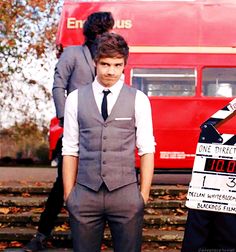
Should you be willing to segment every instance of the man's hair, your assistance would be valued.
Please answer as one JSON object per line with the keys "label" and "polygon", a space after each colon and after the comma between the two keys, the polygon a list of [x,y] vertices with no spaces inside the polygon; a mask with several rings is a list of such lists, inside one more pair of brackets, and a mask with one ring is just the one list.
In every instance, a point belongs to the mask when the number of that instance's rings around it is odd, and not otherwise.
{"label": "man's hair", "polygon": [[126,65],[129,53],[129,48],[126,41],[125,40],[122,36],[114,33],[107,33],[109,32],[102,34],[98,39],[97,48],[94,60],[96,63],[99,59],[104,58],[124,58],[124,61]]}
{"label": "man's hair", "polygon": [[94,12],[88,16],[83,26],[83,34],[85,37],[85,42],[90,41],[94,41],[97,37],[97,35],[100,35],[104,33],[105,32],[107,32],[113,28],[114,24],[114,20],[112,15],[111,12]]}

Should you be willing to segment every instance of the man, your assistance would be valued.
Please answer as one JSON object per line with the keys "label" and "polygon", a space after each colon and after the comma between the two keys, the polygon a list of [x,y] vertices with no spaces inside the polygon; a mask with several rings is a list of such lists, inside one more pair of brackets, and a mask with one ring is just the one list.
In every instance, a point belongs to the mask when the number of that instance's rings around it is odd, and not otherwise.
{"label": "man", "polygon": [[[93,83],[71,93],[66,100],[63,145],[63,172],[64,196],[70,215],[74,252],[100,252],[105,225],[107,222],[111,232],[114,250],[116,252],[141,252],[142,229],[144,206],[148,201],[154,166],[154,157],[155,144],[153,134],[150,102],[145,94],[123,83],[122,74],[128,57],[129,49],[125,40],[119,35],[112,33],[105,33],[99,39],[96,53],[94,58],[97,72],[97,77]],[[141,161],[140,174],[140,191],[138,187],[135,166],[135,159],[134,152],[136,144]]]}
{"label": "man", "polygon": [[184,238],[182,246],[181,252],[192,252],[215,251],[219,252],[223,251],[230,252],[236,252],[236,240],[235,236],[236,232],[236,215],[234,214],[202,210],[192,209],[188,209],[188,215],[185,229]]}
{"label": "man", "polygon": [[[66,99],[65,93],[68,94],[72,91],[90,83],[94,80],[95,74],[95,69],[93,61],[96,45],[96,40],[99,35],[112,29],[114,25],[114,20],[110,12],[95,12],[88,16],[83,28],[83,33],[85,37],[85,43],[81,46],[75,46],[66,48],[61,55],[55,69],[53,88],[53,96],[55,104],[57,117],[59,118],[61,127],[63,126],[65,101]],[[45,209],[41,215],[39,223],[38,231],[34,238],[25,246],[25,251],[35,251],[42,250],[45,246],[45,240],[50,234],[55,224],[55,221],[63,206],[63,193],[62,170],[62,159],[61,154],[59,156],[58,175],[46,203]],[[58,149],[61,150],[61,144]]]}

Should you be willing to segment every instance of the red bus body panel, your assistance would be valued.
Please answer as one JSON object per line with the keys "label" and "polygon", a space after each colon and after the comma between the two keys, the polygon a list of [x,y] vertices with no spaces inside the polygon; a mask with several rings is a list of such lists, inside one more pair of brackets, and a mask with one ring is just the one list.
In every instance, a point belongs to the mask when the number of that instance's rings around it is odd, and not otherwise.
{"label": "red bus body panel", "polygon": [[[130,47],[130,55],[125,71],[125,77],[126,83],[131,84],[131,72],[133,68],[166,68],[170,67],[187,68],[195,68],[198,73],[205,67],[236,67],[236,31],[235,27],[236,21],[236,0],[229,1],[198,0],[194,1],[135,1],[89,2],[65,1],[57,34],[57,44],[62,44],[64,47],[83,43],[82,29],[82,23],[90,13],[97,11],[111,11],[116,21],[116,25],[114,31],[124,36]],[[230,102],[234,98],[218,97],[202,97],[201,74],[198,74],[197,79],[195,96],[185,97],[150,97],[152,108],[154,133],[156,141],[155,168],[171,169],[192,168],[196,146],[200,131],[200,125],[217,111]],[[219,128],[221,132],[236,134],[236,118],[234,117]],[[51,151],[55,145],[53,142],[56,138],[50,139]],[[139,158],[137,158],[137,167],[139,167]]]}
{"label": "red bus body panel", "polygon": [[130,46],[134,45],[153,46],[199,46],[236,46],[236,31],[234,27],[236,18],[235,13],[236,4],[234,0],[226,1],[222,0],[214,1],[205,0],[187,1],[107,1],[91,2],[65,1],[61,16],[57,37],[57,43],[61,43],[65,46],[83,44],[82,28],[82,23],[87,17],[90,14],[97,11],[111,11],[116,21],[116,23],[114,31],[123,35],[127,40]]}

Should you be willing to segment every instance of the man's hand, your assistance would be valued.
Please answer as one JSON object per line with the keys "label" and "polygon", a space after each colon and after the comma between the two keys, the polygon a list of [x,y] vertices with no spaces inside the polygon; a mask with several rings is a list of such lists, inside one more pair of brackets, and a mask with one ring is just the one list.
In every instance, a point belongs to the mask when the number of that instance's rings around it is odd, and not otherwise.
{"label": "man's hand", "polygon": [[146,194],[142,193],[142,192],[141,190],[141,195],[142,195],[145,205],[148,203],[149,198],[149,194]]}
{"label": "man's hand", "polygon": [[154,170],[154,154],[152,153],[148,153],[141,156],[140,175],[140,190],[144,200],[144,203],[147,204],[149,197],[151,186]]}
{"label": "man's hand", "polygon": [[[64,196],[63,199],[64,197],[64,202],[66,202],[69,196],[71,191],[67,190],[69,191],[64,192]],[[71,188],[71,190],[72,190],[72,189]]]}

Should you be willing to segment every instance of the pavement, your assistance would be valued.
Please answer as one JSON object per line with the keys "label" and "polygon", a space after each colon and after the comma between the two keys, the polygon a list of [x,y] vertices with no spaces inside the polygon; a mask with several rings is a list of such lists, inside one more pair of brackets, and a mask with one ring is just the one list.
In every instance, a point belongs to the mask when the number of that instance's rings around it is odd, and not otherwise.
{"label": "pavement", "polygon": [[[57,168],[53,167],[0,167],[0,182],[25,182],[23,181],[32,182],[54,182],[56,178],[57,174]],[[176,184],[188,185],[190,181],[191,177],[191,173],[182,171],[179,173],[175,171],[169,172],[163,172],[163,171],[157,174],[154,174],[153,183],[154,184],[167,184],[171,185]]]}
{"label": "pavement", "polygon": [[[1,166],[0,169],[0,183],[15,182],[54,182],[56,178],[57,174],[57,168],[55,167],[5,167]],[[163,172],[163,171],[156,174],[154,174],[153,183],[154,184],[164,184],[173,185],[177,184],[188,185],[190,181],[191,177],[191,173],[188,171],[189,172],[184,172],[182,171],[178,173],[177,171],[171,171]]]}
{"label": "pavement", "polygon": [[0,182],[18,182],[27,181],[38,182],[36,181],[45,182],[53,182],[55,179],[57,175],[57,168],[53,167],[54,168],[48,167],[50,168],[40,167],[0,167]]}

